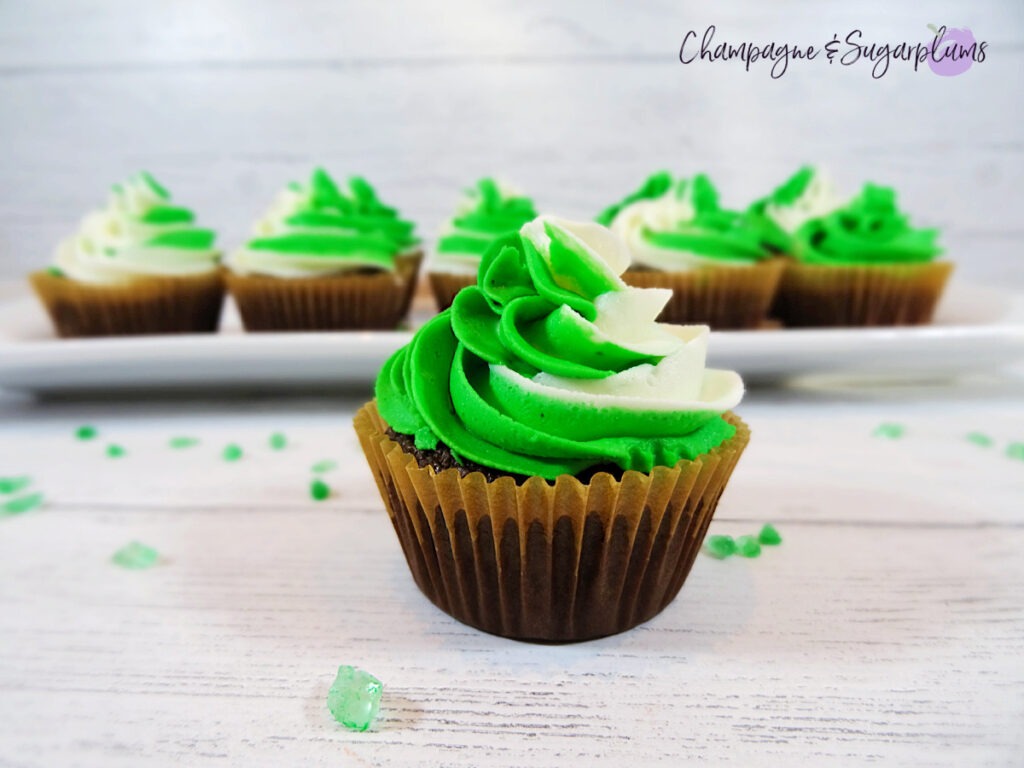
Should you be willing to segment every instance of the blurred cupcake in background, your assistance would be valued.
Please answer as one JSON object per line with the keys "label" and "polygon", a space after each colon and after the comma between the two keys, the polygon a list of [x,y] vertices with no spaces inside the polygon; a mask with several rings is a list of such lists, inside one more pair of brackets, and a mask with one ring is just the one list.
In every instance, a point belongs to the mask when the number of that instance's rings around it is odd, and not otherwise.
{"label": "blurred cupcake in background", "polygon": [[664,322],[680,324],[701,323],[717,329],[758,328],[766,319],[784,264],[764,242],[762,225],[747,213],[721,208],[717,191],[706,175],[700,174],[690,179],[675,179],[663,172],[651,176],[639,190],[597,216],[626,241],[633,262],[623,276],[627,283],[639,287],[672,289],[673,295],[659,319]]}
{"label": "blurred cupcake in background", "polygon": [[459,290],[475,283],[481,258],[490,245],[503,235],[518,231],[521,226],[537,216],[533,201],[512,186],[489,177],[478,180],[475,185],[465,191],[457,206],[455,214],[444,226],[429,272],[430,284],[440,310],[448,309]]}
{"label": "blurred cupcake in background", "polygon": [[930,321],[953,267],[951,263],[937,260],[942,251],[937,241],[938,230],[912,228],[908,217],[898,209],[896,192],[891,188],[867,183],[859,195],[842,208],[804,222],[795,233],[792,257],[784,272],[773,312],[788,326],[857,326],[922,324]]}
{"label": "blurred cupcake in background", "polygon": [[360,177],[352,177],[340,188],[324,170],[317,168],[307,184],[289,183],[255,227],[253,239],[226,257],[228,287],[240,311],[245,328],[250,331],[316,331],[358,329],[395,329],[407,315],[423,254],[412,223],[401,218],[395,209],[383,204],[370,184]]}
{"label": "blurred cupcake in background", "polygon": [[839,196],[829,175],[817,166],[805,165],[767,196],[755,202],[749,207],[748,212],[756,226],[762,227],[762,243],[772,252],[782,255],[790,255],[794,249],[794,236],[801,226],[811,219],[823,217],[844,205],[846,201]]}
{"label": "blurred cupcake in background", "polygon": [[61,337],[210,332],[217,330],[224,293],[214,231],[196,226],[193,211],[172,203],[170,194],[149,172],[141,172],[114,186],[106,206],[85,216],[77,232],[60,243],[53,267],[31,274],[30,281]]}

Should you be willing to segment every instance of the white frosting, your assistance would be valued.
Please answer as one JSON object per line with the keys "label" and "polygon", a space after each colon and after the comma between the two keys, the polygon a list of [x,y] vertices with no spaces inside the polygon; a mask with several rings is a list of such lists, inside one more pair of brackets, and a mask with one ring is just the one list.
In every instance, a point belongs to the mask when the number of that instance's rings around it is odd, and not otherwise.
{"label": "white frosting", "polygon": [[[454,216],[442,225],[438,238],[442,239],[451,236],[469,237],[484,243],[492,241],[495,237],[493,232],[484,232],[456,224],[457,220],[474,212],[481,202],[481,193],[476,185],[463,192],[457,203]],[[431,271],[456,275],[476,275],[482,258],[480,253],[448,251],[437,251],[431,261]],[[524,193],[520,188],[496,178],[495,183],[502,198],[521,197]]]}
{"label": "white frosting", "polygon": [[820,169],[815,168],[809,182],[798,198],[789,204],[777,204],[770,201],[765,208],[765,215],[772,220],[787,233],[793,234],[808,220],[825,216],[843,206],[846,202],[839,197],[829,176]]}
{"label": "white frosting", "polygon": [[159,235],[196,228],[193,222],[147,223],[138,220],[152,207],[170,205],[166,193],[154,185],[146,174],[139,174],[114,187],[106,208],[87,214],[77,232],[60,243],[56,251],[55,264],[68,278],[83,282],[102,284],[114,284],[129,281],[140,276],[189,276],[209,273],[217,268],[219,255],[218,250],[146,245],[147,241]]}

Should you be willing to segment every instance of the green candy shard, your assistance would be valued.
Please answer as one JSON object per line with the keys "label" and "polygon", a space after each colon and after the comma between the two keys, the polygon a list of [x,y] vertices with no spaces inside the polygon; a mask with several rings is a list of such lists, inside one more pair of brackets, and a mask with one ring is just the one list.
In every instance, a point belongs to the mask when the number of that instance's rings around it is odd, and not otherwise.
{"label": "green candy shard", "polygon": [[132,541],[114,553],[110,559],[113,563],[123,568],[131,570],[142,570],[147,569],[157,564],[159,560],[159,554],[156,550],[137,541]]}
{"label": "green candy shard", "polygon": [[109,444],[106,449],[106,455],[110,458],[118,458],[122,457],[126,454],[126,450],[121,446],[117,444]]}
{"label": "green candy shard", "polygon": [[737,545],[733,537],[725,535],[712,535],[707,537],[704,543],[703,550],[707,555],[717,559],[724,559],[729,557],[737,552]]}
{"label": "green candy shard", "polygon": [[966,435],[967,441],[975,445],[982,447],[990,447],[994,444],[994,440],[986,434],[979,432],[971,432]]}
{"label": "green candy shard", "polygon": [[760,544],[768,546],[776,546],[782,543],[781,536],[775,527],[769,523],[764,525],[758,534],[757,539]]}
{"label": "green candy shard", "polygon": [[283,450],[287,445],[287,438],[282,432],[275,432],[269,436],[269,445],[274,450]]}
{"label": "green candy shard", "polygon": [[96,428],[90,425],[82,425],[75,432],[75,437],[79,440],[89,440],[93,439],[97,436],[98,432]]}
{"label": "green candy shard", "polygon": [[328,459],[316,463],[311,467],[312,472],[319,474],[334,470],[338,465],[336,461]]}
{"label": "green candy shard", "polygon": [[310,494],[311,498],[317,501],[321,501],[326,499],[331,495],[330,487],[322,480],[318,478],[312,481],[310,487]]}
{"label": "green candy shard", "polygon": [[31,481],[30,477],[26,476],[17,476],[15,477],[0,477],[0,494],[9,494],[17,492],[29,485]]}
{"label": "green candy shard", "polygon": [[383,688],[381,681],[359,668],[345,665],[339,667],[337,675],[329,690],[327,698],[327,706],[335,720],[350,729],[357,731],[366,731],[374,722],[378,714]]}
{"label": "green candy shard", "polygon": [[903,437],[906,429],[901,425],[893,423],[882,423],[872,433],[873,437],[878,437],[890,439],[899,439]]}
{"label": "green candy shard", "polygon": [[183,449],[195,446],[200,442],[198,438],[183,436],[176,437],[172,437],[168,442],[169,447],[175,449]]}
{"label": "green candy shard", "polygon": [[1024,443],[1016,442],[1007,446],[1006,455],[1009,458],[1017,460],[1024,461]]}
{"label": "green candy shard", "polygon": [[24,513],[35,509],[42,505],[44,498],[43,493],[35,493],[28,495],[15,498],[7,501],[0,505],[0,517],[12,516]]}
{"label": "green candy shard", "polygon": [[223,450],[222,455],[223,461],[232,462],[239,460],[243,455],[243,449],[238,445],[233,443],[227,445]]}
{"label": "green candy shard", "polygon": [[750,535],[737,537],[736,542],[737,554],[746,558],[756,558],[760,556],[761,552],[761,545],[757,537]]}

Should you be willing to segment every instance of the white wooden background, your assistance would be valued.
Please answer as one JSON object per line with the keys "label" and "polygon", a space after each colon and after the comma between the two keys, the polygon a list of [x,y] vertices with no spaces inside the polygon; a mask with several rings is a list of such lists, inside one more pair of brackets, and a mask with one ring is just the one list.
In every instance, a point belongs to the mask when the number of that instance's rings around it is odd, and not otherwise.
{"label": "white wooden background", "polygon": [[[481,174],[502,173],[533,193],[544,210],[589,217],[656,168],[710,171],[734,205],[764,192],[804,161],[824,162],[849,190],[866,178],[894,184],[919,222],[942,226],[949,251],[965,278],[1020,286],[1021,180],[1024,176],[1024,5],[1018,0],[837,2],[728,0],[711,4],[682,0],[636,3],[548,2],[541,0],[358,3],[333,0],[6,0],[0,4],[0,277],[17,277],[48,260],[54,245],[117,179],[141,167],[149,168],[223,233],[226,248],[238,243],[278,186],[320,162],[339,174],[362,172],[432,236],[462,186]],[[858,27],[873,41],[925,40],[929,23],[968,26],[990,43],[989,59],[960,77],[944,78],[897,63],[883,80],[872,80],[866,66],[842,67],[798,61],[783,79],[772,82],[762,66],[747,74],[737,62],[681,66],[676,55],[685,30],[719,27],[719,39],[819,44]]]}

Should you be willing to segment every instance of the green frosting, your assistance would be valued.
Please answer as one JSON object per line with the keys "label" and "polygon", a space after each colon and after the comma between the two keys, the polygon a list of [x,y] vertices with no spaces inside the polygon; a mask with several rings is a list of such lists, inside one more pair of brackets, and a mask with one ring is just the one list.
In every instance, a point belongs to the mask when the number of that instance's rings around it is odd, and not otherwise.
{"label": "green frosting", "polygon": [[897,209],[896,192],[891,188],[867,183],[859,195],[846,206],[826,216],[808,221],[796,233],[797,245],[795,255],[801,261],[814,264],[857,265],[887,263],[921,263],[933,261],[942,251],[937,243],[938,231],[934,229],[915,229],[910,226],[908,217]]}
{"label": "green frosting", "polygon": [[592,466],[614,463],[625,470],[648,471],[705,453],[733,435],[735,428],[714,411],[629,408],[614,403],[615,398],[580,396],[575,392],[537,386],[533,379],[543,374],[581,382],[595,382],[663,359],[618,345],[594,330],[599,295],[629,290],[614,271],[568,231],[548,220],[538,220],[551,243],[542,254],[527,234],[515,233],[500,237],[485,254],[478,270],[478,284],[460,291],[451,308],[434,317],[385,363],[374,389],[380,414],[396,432],[413,435],[418,449],[433,449],[445,443],[459,462],[469,461],[509,473],[554,478],[562,474],[576,474]]}
{"label": "green frosting", "polygon": [[467,191],[466,198],[469,203],[450,221],[450,231],[439,240],[437,252],[482,255],[496,238],[504,234],[517,231],[523,225],[537,216],[532,200],[527,197],[506,194],[493,178],[485,178],[478,181],[472,189]]}
{"label": "green frosting", "polygon": [[609,226],[623,208],[635,202],[658,198],[666,194],[673,185],[672,175],[667,171],[660,171],[653,174],[634,192],[626,196],[623,200],[608,207],[598,214],[595,220],[605,226]]}
{"label": "green frosting", "polygon": [[765,247],[776,253],[791,253],[794,248],[794,238],[781,227],[770,217],[766,215],[766,209],[770,204],[781,205],[792,205],[804,194],[816,173],[814,166],[804,165],[769,195],[752,203],[747,211],[754,226],[760,229],[762,242]]}

